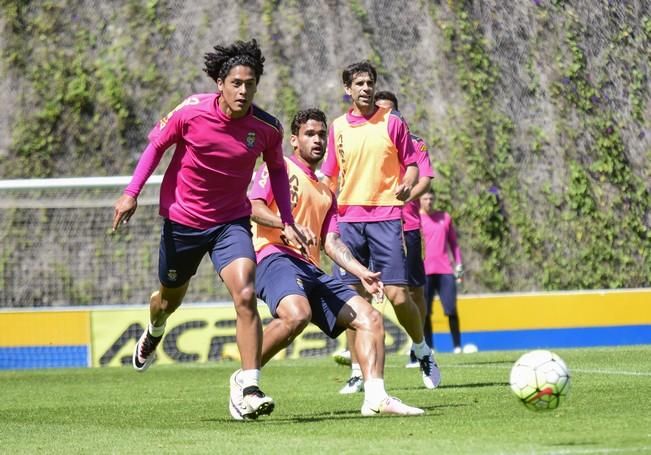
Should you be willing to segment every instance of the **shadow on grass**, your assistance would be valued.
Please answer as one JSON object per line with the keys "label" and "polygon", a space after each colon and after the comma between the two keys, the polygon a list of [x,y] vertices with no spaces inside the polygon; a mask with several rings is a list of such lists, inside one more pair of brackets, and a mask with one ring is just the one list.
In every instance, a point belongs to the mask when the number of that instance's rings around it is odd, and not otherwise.
{"label": "shadow on grass", "polygon": [[[372,417],[366,417],[361,415],[359,409],[353,410],[343,410],[320,413],[316,412],[308,415],[300,415],[276,417],[263,417],[256,420],[238,421],[228,418],[215,418],[201,419],[202,422],[207,422],[241,424],[251,423],[269,425],[274,425],[292,423],[313,423],[334,420],[340,421],[345,420],[357,421],[361,419],[366,420],[372,419]],[[464,407],[469,405],[463,404],[447,404],[443,405],[419,406],[427,412],[422,416],[408,416],[386,415],[381,416],[382,419],[395,418],[422,418],[440,416],[445,415],[439,411],[445,408]]]}
{"label": "shadow on grass", "polygon": [[[445,384],[441,385],[436,389],[446,389],[469,388],[498,387],[509,386],[509,382],[483,382],[479,383],[455,384]],[[424,390],[423,386],[411,386],[413,387],[392,388],[391,391],[401,392],[402,391],[415,391]]]}
{"label": "shadow on grass", "polygon": [[510,365],[514,363],[517,359],[517,358],[512,359],[514,360],[508,360],[490,361],[486,361],[464,362],[458,364],[460,365],[469,366],[478,365],[476,366],[495,365]]}

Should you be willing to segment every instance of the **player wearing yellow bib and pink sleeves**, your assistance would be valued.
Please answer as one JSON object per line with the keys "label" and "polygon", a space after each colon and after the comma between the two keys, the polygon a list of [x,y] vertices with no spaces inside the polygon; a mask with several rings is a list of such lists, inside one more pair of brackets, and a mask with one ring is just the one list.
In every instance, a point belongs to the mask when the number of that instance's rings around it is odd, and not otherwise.
{"label": "player wearing yellow bib and pink sleeves", "polygon": [[[392,304],[398,320],[412,339],[422,372],[423,383],[428,388],[436,388],[440,382],[440,372],[430,349],[424,340],[423,323],[418,309],[409,295],[405,252],[403,248],[402,213],[403,202],[409,198],[411,191],[418,179],[417,156],[406,124],[397,112],[375,106],[374,96],[377,72],[370,62],[359,62],[349,66],[341,73],[345,91],[352,99],[352,106],[348,112],[334,120],[328,135],[328,152],[321,170],[325,181],[333,190],[338,188],[339,223],[342,240],[350,249],[357,260],[379,272],[385,285],[385,294]],[[341,393],[360,392],[363,384],[359,366],[354,361],[351,376]],[[345,283],[355,286],[360,293],[364,292],[357,278],[334,266],[334,273]]]}
{"label": "player wearing yellow bib and pink sleeves", "polygon": [[130,183],[115,204],[113,230],[129,220],[136,210],[138,194],[168,148],[175,145],[174,154],[164,176],[160,192],[160,214],[164,218],[159,251],[159,290],[150,297],[150,322],[136,344],[132,358],[133,367],[140,372],[145,371],[155,359],[155,351],[162,338],[167,318],[181,305],[190,281],[203,257],[209,255],[217,272],[232,296],[237,314],[236,336],[243,370],[244,392],[241,413],[253,418],[273,412],[274,402],[259,389],[262,330],[255,293],[255,255],[251,241],[250,222],[251,206],[246,194],[257,158],[262,156],[269,167],[270,179],[281,211],[285,237],[306,246],[310,242],[294,226],[291,211],[287,176],[282,153],[282,128],[278,120],[252,104],[263,69],[264,59],[256,41],[247,42],[238,41],[229,46],[215,46],[214,51],[205,55],[205,72],[216,82],[218,93],[192,95],[158,123],[149,134],[149,142],[140,159]]}
{"label": "player wearing yellow bib and pink sleeves", "polygon": [[[355,260],[347,247],[340,240],[337,225],[337,207],[334,195],[327,186],[319,181],[315,171],[325,152],[326,138],[326,116],[316,108],[297,112],[291,126],[293,155],[285,160],[289,177],[293,216],[297,223],[315,234],[317,240],[306,249],[283,237],[280,212],[270,187],[267,166],[263,165],[257,173],[249,196],[253,206],[253,239],[258,263],[256,277],[258,295],[268,306],[274,318],[264,329],[262,352],[262,365],[266,364],[276,353],[285,348],[302,332],[309,322],[315,323],[327,336],[334,338],[347,328],[354,330],[358,333],[355,346],[365,378],[365,398],[361,409],[362,415],[371,416],[383,414],[412,415],[423,414],[423,410],[408,406],[387,394],[384,387],[384,330],[380,313],[345,284],[327,274],[319,268],[321,246],[335,263],[359,279],[367,292],[373,294],[382,293],[382,284],[377,273],[372,272]],[[247,417],[240,413],[243,389],[239,378],[241,369],[231,375],[230,386],[231,394],[229,409],[234,420],[243,420]]]}
{"label": "player wearing yellow bib and pink sleeves", "polygon": [[[428,149],[423,139],[412,133],[411,139],[417,154],[417,165],[419,173],[418,183],[412,188],[411,192],[402,209],[403,228],[405,241],[408,276],[408,285],[411,296],[419,310],[424,324],[424,331],[426,343],[431,347],[431,324],[427,320],[427,310],[424,291],[425,279],[425,272],[423,263],[420,212],[420,196],[431,189],[431,181],[435,175],[430,162]],[[380,91],[375,94],[376,106],[399,110],[398,98],[390,91]],[[412,347],[410,351],[409,360],[405,367],[416,368],[419,364]]]}

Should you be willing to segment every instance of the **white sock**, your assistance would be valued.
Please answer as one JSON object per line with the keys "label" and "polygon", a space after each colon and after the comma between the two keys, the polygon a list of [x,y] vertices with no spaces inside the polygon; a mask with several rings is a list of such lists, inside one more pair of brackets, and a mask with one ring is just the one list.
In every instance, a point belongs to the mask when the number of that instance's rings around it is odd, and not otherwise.
{"label": "white sock", "polygon": [[373,405],[377,404],[384,399],[388,397],[384,384],[384,380],[380,378],[372,378],[365,381],[364,384],[365,401]]}
{"label": "white sock", "polygon": [[164,322],[162,326],[155,327],[151,322],[150,322],[148,326],[148,330],[151,335],[155,337],[159,337],[163,335],[164,333],[166,324]]}
{"label": "white sock", "polygon": [[418,359],[421,359],[426,356],[430,354],[431,354],[431,350],[424,340],[419,343],[413,343],[413,347],[415,354]]}
{"label": "white sock", "polygon": [[249,370],[242,370],[237,376],[238,381],[241,385],[243,389],[250,386],[254,386],[258,387],[259,385],[260,373],[260,369],[251,369]]}
{"label": "white sock", "polygon": [[361,377],[363,376],[362,373],[359,363],[352,363],[351,366],[351,377],[356,377],[354,376]]}

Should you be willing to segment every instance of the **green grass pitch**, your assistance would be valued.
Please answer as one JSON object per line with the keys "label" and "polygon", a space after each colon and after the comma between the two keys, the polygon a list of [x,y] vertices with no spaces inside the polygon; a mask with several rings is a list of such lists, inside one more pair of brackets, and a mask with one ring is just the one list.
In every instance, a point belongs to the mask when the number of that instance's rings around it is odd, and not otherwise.
{"label": "green grass pitch", "polygon": [[199,453],[366,454],[422,453],[531,454],[651,453],[651,346],[599,349],[554,349],[569,365],[572,383],[569,398],[555,411],[535,413],[524,408],[512,394],[508,386],[509,368],[523,351],[487,352],[469,355],[438,355],[444,380],[438,390],[423,390],[418,370],[404,368],[405,356],[389,356],[385,376],[388,392],[427,411],[424,417],[362,417],[359,412],[363,395],[341,396],[337,392],[349,372],[328,358],[274,361],[263,371],[262,388],[277,401],[273,415],[249,422],[232,422],[227,409],[229,375],[238,365],[232,362],[198,365],[154,366],[143,375],[128,368],[0,371],[0,453]]}

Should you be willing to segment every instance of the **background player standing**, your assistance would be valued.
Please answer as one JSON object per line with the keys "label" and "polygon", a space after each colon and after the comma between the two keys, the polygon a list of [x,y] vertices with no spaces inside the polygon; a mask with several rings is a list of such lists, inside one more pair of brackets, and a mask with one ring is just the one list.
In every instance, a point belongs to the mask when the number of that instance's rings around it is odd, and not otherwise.
{"label": "background player standing", "polygon": [[[425,295],[427,306],[427,312],[425,330],[427,340],[432,340],[432,328],[431,319],[433,299],[438,294],[448,320],[453,343],[453,352],[462,353],[460,327],[457,309],[457,285],[456,280],[462,278],[464,271],[461,252],[451,217],[447,212],[433,210],[434,194],[431,190],[421,197],[421,218],[425,257],[424,261],[426,276]],[[453,271],[448,251],[448,247],[451,252],[456,265]]]}

